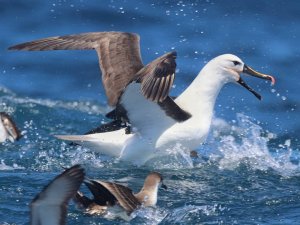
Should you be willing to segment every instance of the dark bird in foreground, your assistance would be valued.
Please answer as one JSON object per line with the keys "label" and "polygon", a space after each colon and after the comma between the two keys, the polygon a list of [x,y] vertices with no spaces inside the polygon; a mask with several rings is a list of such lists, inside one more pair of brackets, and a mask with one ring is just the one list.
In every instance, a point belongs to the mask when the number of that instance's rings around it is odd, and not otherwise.
{"label": "dark bird in foreground", "polygon": [[69,200],[74,197],[84,179],[85,173],[83,168],[79,165],[76,165],[66,170],[51,181],[33,200],[30,205],[31,210],[30,223],[32,225],[62,225],[66,223],[67,208]]}
{"label": "dark bird in foreground", "polygon": [[165,189],[167,188],[163,181],[162,175],[156,172],[151,172],[146,178],[143,186],[141,190],[135,195],[130,188],[116,183],[98,180],[86,179],[84,182],[93,195],[93,199],[89,198],[78,191],[76,195],[73,200],[77,203],[80,208],[84,208],[86,213],[93,215],[100,215],[104,216],[110,213],[114,218],[118,217],[128,221],[132,212],[142,206],[148,207],[151,206],[155,206],[157,202],[158,189],[160,186]]}

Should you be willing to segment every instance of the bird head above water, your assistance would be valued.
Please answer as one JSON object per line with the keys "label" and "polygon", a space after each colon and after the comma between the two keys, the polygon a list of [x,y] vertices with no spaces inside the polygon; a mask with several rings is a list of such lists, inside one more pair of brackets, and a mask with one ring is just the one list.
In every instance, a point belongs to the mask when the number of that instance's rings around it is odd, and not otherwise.
{"label": "bird head above water", "polygon": [[263,74],[256,71],[247,65],[238,57],[232,54],[225,54],[218,56],[213,59],[209,62],[206,64],[205,69],[210,71],[211,74],[214,70],[217,74],[221,76],[221,80],[225,83],[231,82],[235,82],[239,84],[245,88],[258,98],[260,101],[262,97],[258,93],[245,83],[246,82],[242,79],[241,74],[245,74],[263,79],[271,81],[272,85],[275,84],[275,78],[269,75]]}
{"label": "bird head above water", "polygon": [[160,187],[164,189],[167,189],[167,187],[163,182],[163,178],[161,174],[157,172],[151,172],[146,178],[143,186],[140,192],[136,194],[137,199],[145,206],[155,206],[157,201],[157,196],[158,188]]}
{"label": "bird head above water", "polygon": [[155,187],[160,187],[164,189],[167,189],[167,187],[163,182],[163,178],[161,174],[157,172],[151,172],[146,178],[144,183],[144,187],[152,188]]}
{"label": "bird head above water", "polygon": [[15,140],[19,140],[21,138],[21,134],[16,125],[12,119],[8,114],[4,112],[0,112],[0,143],[5,141],[7,139],[14,143]]}

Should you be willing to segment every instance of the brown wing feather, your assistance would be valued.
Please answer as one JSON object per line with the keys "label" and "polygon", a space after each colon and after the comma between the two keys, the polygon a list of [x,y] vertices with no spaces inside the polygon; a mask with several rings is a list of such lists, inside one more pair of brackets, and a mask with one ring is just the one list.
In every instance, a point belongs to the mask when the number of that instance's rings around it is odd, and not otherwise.
{"label": "brown wing feather", "polygon": [[176,64],[175,60],[177,55],[176,52],[171,52],[164,55],[153,61],[147,65],[137,73],[138,80],[141,82],[141,89],[144,96],[148,99],[155,102],[160,102],[164,101],[167,97],[173,84],[175,74]]}
{"label": "brown wing feather", "polygon": [[125,186],[119,184],[101,181],[97,181],[102,185],[106,188],[106,189],[110,191],[111,195],[112,193],[118,201],[121,207],[122,206],[129,214],[142,204],[138,201],[138,200],[133,194],[132,190],[129,188]]}
{"label": "brown wing feather", "polygon": [[98,52],[100,68],[102,72],[102,79],[108,100],[109,104],[113,106],[117,104],[119,98],[127,84],[132,81],[136,74],[143,66],[140,54],[139,37],[137,34],[118,32],[92,32],[90,33],[86,33],[71,35],[52,37],[24,43],[10,47],[9,50],[24,50],[33,51],[56,50],[73,50],[94,49]]}
{"label": "brown wing feather", "polygon": [[122,36],[118,35],[113,37],[110,37],[109,40],[101,42],[100,47],[96,49],[100,59],[100,64],[103,76],[102,75],[102,80],[105,87],[106,93],[108,97],[110,105],[115,106],[118,102],[119,98],[123,91],[130,82],[134,79],[135,75],[143,66],[140,55],[139,36],[124,32]]}
{"label": "brown wing feather", "polygon": [[86,179],[84,182],[93,195],[94,197],[93,201],[97,204],[103,206],[109,205],[113,205],[115,204],[117,200],[113,194],[104,186],[103,186],[101,182],[97,180]]}

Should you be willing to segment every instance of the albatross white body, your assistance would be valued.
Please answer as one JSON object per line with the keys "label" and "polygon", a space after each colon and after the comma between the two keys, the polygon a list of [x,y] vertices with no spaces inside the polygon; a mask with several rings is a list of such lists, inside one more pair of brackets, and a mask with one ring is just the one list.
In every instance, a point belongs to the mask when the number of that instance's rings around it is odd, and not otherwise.
{"label": "albatross white body", "polygon": [[[176,68],[176,52],[167,53],[144,66],[140,54],[139,38],[137,34],[118,32],[95,32],[80,34],[52,37],[25,43],[10,47],[11,50],[26,50],[33,51],[37,50],[90,49],[95,49],[98,53],[100,68],[102,72],[102,79],[109,105],[116,107],[114,121],[127,121],[132,125],[130,134],[123,128],[113,131],[102,130],[97,133],[82,135],[59,135],[58,138],[73,141],[102,153],[118,157],[122,160],[129,161],[139,165],[143,164],[151,158],[172,153],[178,148],[180,152],[193,150],[203,143],[209,131],[216,99],[223,85],[229,82],[235,82],[244,87],[259,99],[262,97],[246,84],[239,74],[244,73],[263,79],[270,80],[274,83],[275,79],[271,76],[259,73],[249,67],[237,56],[230,54],[221,55],[208,62],[188,88],[174,100],[168,96],[174,80]],[[126,113],[119,111],[122,107]]]}
{"label": "albatross white body", "polygon": [[93,149],[102,153],[120,157],[121,160],[129,161],[139,165],[143,164],[150,159],[154,157],[158,157],[176,150],[178,146],[183,151],[188,151],[196,149],[200,144],[204,142],[208,134],[211,123],[215,101],[223,85],[234,80],[226,74],[226,70],[219,69],[220,65],[224,59],[240,60],[235,55],[226,54],[215,58],[206,64],[195,79],[185,91],[175,99],[175,103],[181,108],[193,115],[188,120],[181,122],[177,122],[166,114],[156,103],[146,99],[141,93],[140,88],[140,84],[136,83],[129,84],[121,98],[121,103],[127,110],[128,115],[133,128],[133,134],[125,134],[125,129],[109,132],[85,135],[65,135],[57,137],[67,140],[76,141],[82,145]]}

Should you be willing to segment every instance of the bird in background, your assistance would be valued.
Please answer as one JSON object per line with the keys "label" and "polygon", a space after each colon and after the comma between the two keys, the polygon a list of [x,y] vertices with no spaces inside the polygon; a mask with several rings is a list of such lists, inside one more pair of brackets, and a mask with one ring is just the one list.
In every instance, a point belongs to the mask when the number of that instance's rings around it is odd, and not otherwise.
{"label": "bird in background", "polygon": [[5,141],[8,140],[12,142],[17,141],[22,137],[20,130],[17,128],[16,124],[13,120],[11,116],[4,112],[0,112],[0,143]]}

